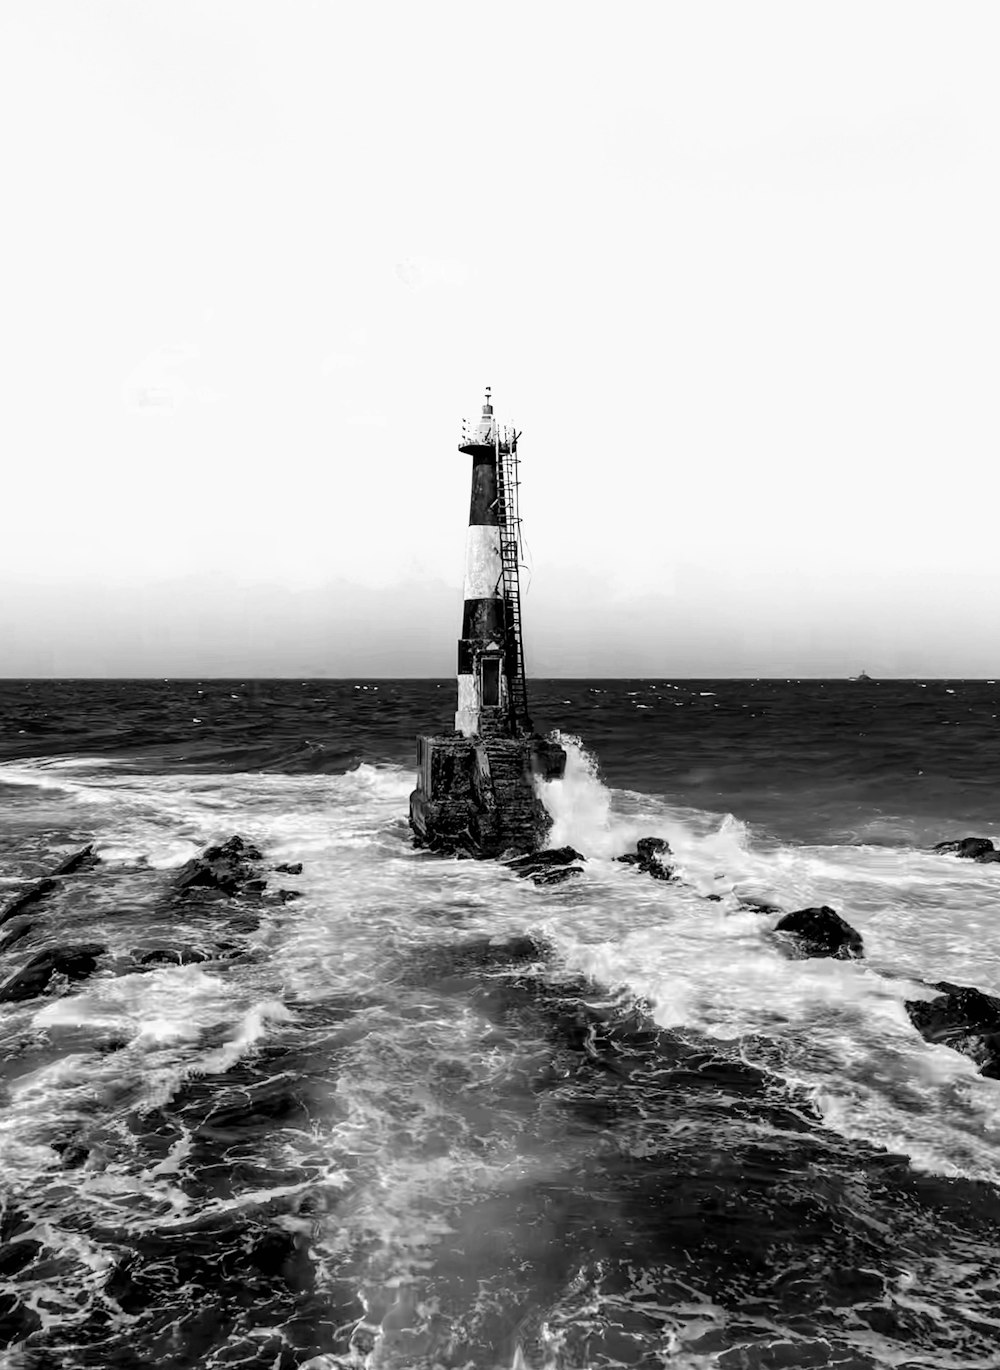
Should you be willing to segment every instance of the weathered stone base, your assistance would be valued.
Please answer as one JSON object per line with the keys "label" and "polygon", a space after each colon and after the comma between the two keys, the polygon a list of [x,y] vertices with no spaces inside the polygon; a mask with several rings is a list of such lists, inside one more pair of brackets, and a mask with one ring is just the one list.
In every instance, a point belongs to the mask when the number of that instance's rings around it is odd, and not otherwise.
{"label": "weathered stone base", "polygon": [[551,824],[551,818],[535,794],[534,777],[560,778],[565,771],[566,755],[562,747],[541,737],[464,736],[454,733],[419,737],[417,786],[410,796],[410,822],[416,844],[441,852],[483,858],[532,852],[543,846]]}

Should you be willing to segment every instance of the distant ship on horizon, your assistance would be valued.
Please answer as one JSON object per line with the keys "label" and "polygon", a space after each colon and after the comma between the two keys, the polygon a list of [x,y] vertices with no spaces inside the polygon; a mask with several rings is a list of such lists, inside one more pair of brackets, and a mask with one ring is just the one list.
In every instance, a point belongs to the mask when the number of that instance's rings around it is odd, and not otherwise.
{"label": "distant ship on horizon", "polygon": [[857,676],[848,678],[850,681],[861,682],[871,681],[872,677],[868,675],[863,668]]}

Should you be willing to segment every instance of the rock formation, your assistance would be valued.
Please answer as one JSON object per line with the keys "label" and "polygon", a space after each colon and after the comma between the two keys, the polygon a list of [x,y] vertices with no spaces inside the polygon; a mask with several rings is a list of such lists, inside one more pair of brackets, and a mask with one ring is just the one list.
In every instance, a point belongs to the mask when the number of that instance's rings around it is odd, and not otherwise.
{"label": "rock formation", "polygon": [[636,851],[617,857],[616,861],[633,866],[657,880],[668,881],[674,878],[674,868],[666,863],[663,858],[672,854],[669,844],[665,839],[654,836],[639,838],[636,844]]}
{"label": "rock formation", "polygon": [[257,875],[262,855],[256,847],[236,834],[224,844],[207,848],[203,854],[188,861],[177,874],[174,883],[175,892],[183,898],[192,890],[220,893],[227,896],[239,894],[260,894],[266,886],[266,881]]}
{"label": "rock formation", "polygon": [[971,987],[957,985],[942,981],[932,986],[943,993],[931,1000],[906,1001],[905,1007],[913,1024],[928,1042],[943,1044],[963,1053],[975,1062],[983,1076],[1000,1079],[1000,1000]]}
{"label": "rock formation", "polygon": [[515,874],[522,878],[530,877],[536,885],[556,885],[583,873],[582,866],[571,864],[578,861],[586,861],[585,857],[570,846],[543,850],[515,858],[504,863]]}
{"label": "rock formation", "polygon": [[21,913],[39,902],[58,888],[58,881],[47,877],[36,882],[22,894],[18,896],[0,911],[0,925],[12,917]]}
{"label": "rock formation", "polygon": [[969,859],[979,863],[993,863],[1000,862],[1000,854],[990,839],[973,837],[962,838],[936,843],[932,850],[940,854],[953,854],[964,859]]}
{"label": "rock formation", "polygon": [[64,859],[56,868],[53,874],[59,876],[75,873],[79,870],[91,867],[99,863],[99,858],[95,855],[93,845],[91,844]]}
{"label": "rock formation", "polygon": [[800,949],[805,957],[829,957],[837,959],[861,958],[863,954],[863,942],[860,934],[827,905],[795,911],[783,916],[775,926],[775,931],[791,933],[797,937]]}
{"label": "rock formation", "polygon": [[43,950],[31,958],[26,965],[0,988],[0,1002],[16,1002],[41,995],[47,987],[52,976],[59,973],[72,980],[83,979],[96,969],[97,959],[107,949],[100,943],[88,942]]}

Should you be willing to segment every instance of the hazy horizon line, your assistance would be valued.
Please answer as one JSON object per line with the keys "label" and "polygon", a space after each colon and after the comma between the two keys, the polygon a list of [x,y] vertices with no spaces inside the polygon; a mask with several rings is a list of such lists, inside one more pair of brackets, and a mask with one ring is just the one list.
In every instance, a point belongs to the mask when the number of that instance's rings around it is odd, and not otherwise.
{"label": "hazy horizon line", "polygon": [[[61,676],[0,676],[0,683],[52,683],[160,681],[165,682],[206,682],[261,681],[341,682],[346,683],[379,681],[399,683],[413,681],[455,682],[455,676],[421,675],[358,675],[348,676],[287,674],[283,675],[183,675],[162,677],[154,674],[118,676]],[[549,675],[532,677],[528,684],[550,681],[654,681],[658,680],[685,681],[814,681],[842,683],[877,684],[883,681],[912,681],[916,682],[949,681],[995,683],[998,677],[947,675],[929,675],[921,676],[885,674],[860,680],[856,677],[802,674],[796,675],[691,675],[659,673],[655,675]]]}

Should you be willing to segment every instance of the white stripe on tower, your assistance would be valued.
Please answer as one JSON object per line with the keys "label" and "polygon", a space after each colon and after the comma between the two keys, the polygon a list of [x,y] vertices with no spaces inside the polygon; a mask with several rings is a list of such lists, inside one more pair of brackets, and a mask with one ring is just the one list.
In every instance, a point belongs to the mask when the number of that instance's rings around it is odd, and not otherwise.
{"label": "white stripe on tower", "polygon": [[499,527],[495,524],[473,524],[468,527],[466,550],[466,564],[463,599],[467,601],[502,597],[502,564]]}
{"label": "white stripe on tower", "polygon": [[[475,676],[471,674],[459,674],[457,678],[458,694],[458,708],[456,716],[456,730],[466,733],[466,728],[461,725],[465,721],[478,723],[479,709],[479,695]],[[469,735],[476,730],[474,726],[469,729]]]}

